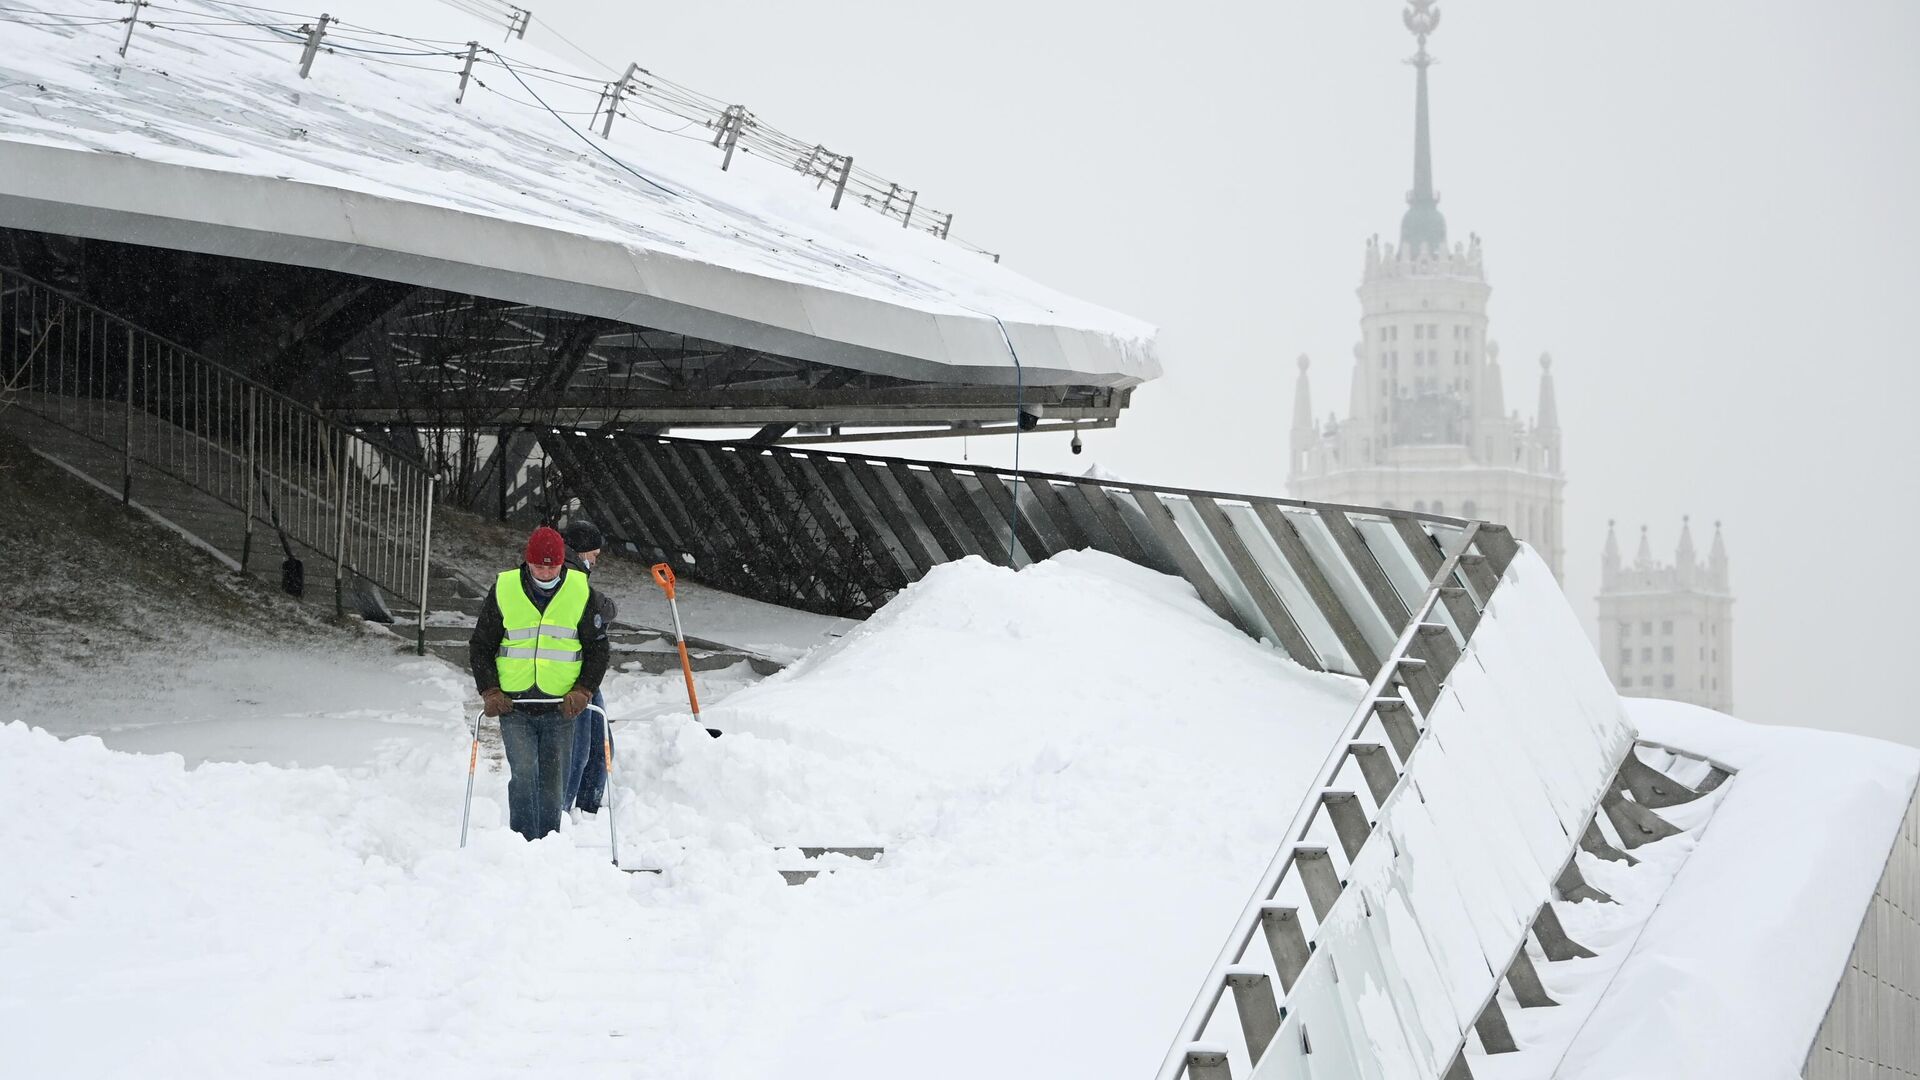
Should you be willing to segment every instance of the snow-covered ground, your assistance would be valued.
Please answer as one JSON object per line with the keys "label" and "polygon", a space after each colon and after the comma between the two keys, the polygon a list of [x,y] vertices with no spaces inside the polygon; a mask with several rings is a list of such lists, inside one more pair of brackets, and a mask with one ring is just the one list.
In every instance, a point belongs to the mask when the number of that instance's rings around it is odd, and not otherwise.
{"label": "snow-covered ground", "polygon": [[[111,696],[63,700],[61,731],[95,727],[117,746],[188,750],[205,764],[37,731],[53,714],[30,697],[9,699],[0,736],[0,1005],[0,1075],[564,1075],[641,1077],[1111,1075],[1151,1065],[1360,688],[1353,680],[1307,673],[1217,620],[1181,582],[1099,554],[1081,552],[1012,573],[974,559],[940,568],[864,625],[755,685],[743,665],[704,683],[715,741],[677,715],[620,726],[616,803],[624,862],[666,872],[625,875],[608,864],[603,820],[530,845],[503,829],[504,776],[490,765],[478,784],[471,847],[456,848],[466,752],[464,676],[434,662],[381,654],[378,637],[303,652],[268,640],[250,663],[242,642],[199,681],[188,662],[171,699],[131,683]],[[887,854],[794,889],[777,874],[791,845],[873,845]],[[677,679],[621,674],[607,688],[617,717],[675,701]],[[265,715],[258,753],[230,744],[252,712],[214,698],[239,670]],[[342,752],[276,746],[294,732]],[[128,729],[133,711],[169,724]]]}

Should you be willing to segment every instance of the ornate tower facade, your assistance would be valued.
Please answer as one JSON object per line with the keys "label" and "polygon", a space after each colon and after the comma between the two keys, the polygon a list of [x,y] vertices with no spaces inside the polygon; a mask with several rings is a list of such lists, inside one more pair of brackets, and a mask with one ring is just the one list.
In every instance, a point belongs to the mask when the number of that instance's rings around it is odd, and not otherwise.
{"label": "ornate tower facade", "polygon": [[1359,294],[1362,308],[1360,341],[1356,344],[1347,415],[1316,423],[1308,390],[1308,357],[1300,356],[1289,467],[1289,488],[1298,498],[1397,507],[1500,521],[1534,546],[1559,577],[1563,564],[1561,439],[1549,356],[1540,357],[1539,406],[1531,423],[1506,408],[1498,345],[1489,336],[1487,305],[1490,295],[1479,237],[1450,245],[1434,185],[1429,115],[1427,39],[1441,19],[1434,0],[1410,0],[1402,19],[1417,38],[1414,178],[1397,245],[1369,239]]}
{"label": "ornate tower facade", "polygon": [[1673,564],[1656,563],[1644,526],[1633,563],[1623,564],[1611,522],[1603,554],[1601,590],[1598,597],[1600,654],[1607,672],[1622,693],[1683,701],[1731,712],[1733,642],[1728,558],[1720,524],[1716,522],[1710,553],[1703,564],[1696,554],[1689,522],[1685,519]]}

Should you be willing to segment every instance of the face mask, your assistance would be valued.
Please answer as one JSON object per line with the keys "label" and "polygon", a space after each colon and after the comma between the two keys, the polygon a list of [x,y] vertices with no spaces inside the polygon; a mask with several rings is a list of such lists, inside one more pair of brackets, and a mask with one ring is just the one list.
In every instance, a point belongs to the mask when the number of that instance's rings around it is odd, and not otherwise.
{"label": "face mask", "polygon": [[541,581],[535,577],[533,584],[542,591],[551,591],[557,587],[565,574],[556,575],[551,581]]}

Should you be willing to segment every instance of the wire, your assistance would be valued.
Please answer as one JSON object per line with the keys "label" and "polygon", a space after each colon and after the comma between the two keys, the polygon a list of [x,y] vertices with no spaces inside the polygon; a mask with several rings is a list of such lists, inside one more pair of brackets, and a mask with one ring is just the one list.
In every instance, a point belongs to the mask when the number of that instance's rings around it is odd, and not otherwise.
{"label": "wire", "polygon": [[[1024,386],[1023,369],[1015,347],[1003,322],[998,315],[990,315],[998,327],[1013,360],[1016,371],[1016,388],[1013,472],[1018,473],[1020,469],[1020,453],[1021,445]],[[1016,528],[1019,517],[1019,492],[1016,484],[1009,516],[1008,558],[1010,566],[1017,570]]]}
{"label": "wire", "polygon": [[680,193],[665,186],[639,172],[612,155],[575,127],[542,99],[519,75],[515,68],[496,52],[490,51],[527,92],[579,139],[621,169],[667,195],[678,198],[682,197]]}
{"label": "wire", "polygon": [[558,40],[595,65],[606,71],[610,72],[614,69],[562,34],[550,23],[544,19],[537,19],[541,26],[554,35]]}

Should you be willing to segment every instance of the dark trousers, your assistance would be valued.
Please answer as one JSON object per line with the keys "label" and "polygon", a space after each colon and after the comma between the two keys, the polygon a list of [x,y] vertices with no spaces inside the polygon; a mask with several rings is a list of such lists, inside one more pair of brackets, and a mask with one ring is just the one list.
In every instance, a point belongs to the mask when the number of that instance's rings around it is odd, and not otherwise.
{"label": "dark trousers", "polygon": [[573,730],[572,720],[564,719],[558,711],[533,712],[516,709],[501,717],[501,728],[510,775],[508,797],[511,828],[525,838],[533,841],[558,830],[564,804]]}
{"label": "dark trousers", "polygon": [[587,813],[597,813],[602,803],[607,777],[605,763],[606,748],[602,744],[603,734],[610,742],[610,732],[603,732],[605,703],[601,692],[596,689],[592,701],[593,708],[583,710],[574,720],[571,760],[565,806],[578,808]]}

